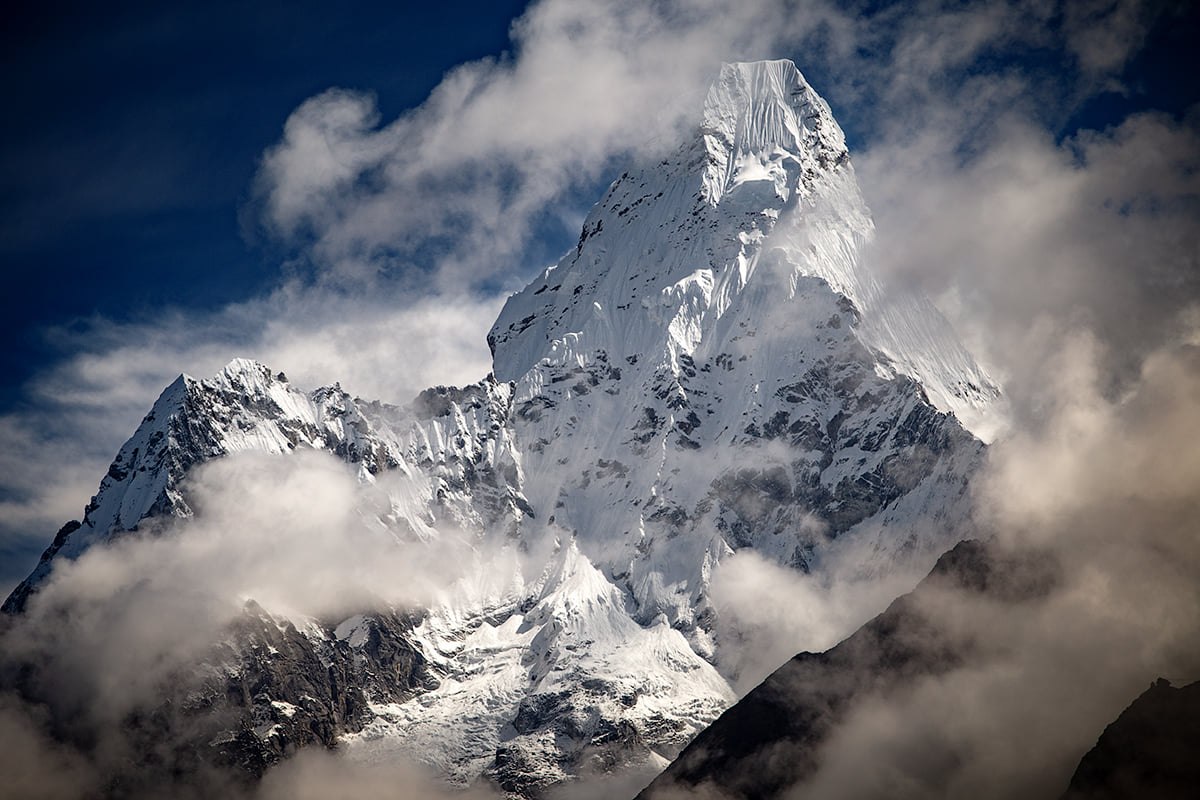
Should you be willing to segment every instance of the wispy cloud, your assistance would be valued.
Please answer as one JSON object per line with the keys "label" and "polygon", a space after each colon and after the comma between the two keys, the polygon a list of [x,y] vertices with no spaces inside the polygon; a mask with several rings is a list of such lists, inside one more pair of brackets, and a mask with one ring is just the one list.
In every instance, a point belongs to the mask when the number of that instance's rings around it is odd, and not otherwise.
{"label": "wispy cloud", "polygon": [[1193,345],[1167,347],[1148,356],[1134,386],[1118,400],[1107,399],[1100,389],[1102,359],[1096,341],[1082,335],[1070,338],[1046,366],[1046,378],[1060,402],[1037,429],[1020,432],[994,446],[990,467],[980,478],[985,520],[1006,544],[1039,552],[1062,565],[1060,586],[1045,600],[1011,605],[975,596],[951,596],[923,608],[934,629],[965,632],[980,644],[961,666],[934,678],[918,678],[891,694],[859,697],[848,716],[818,753],[821,769],[795,791],[795,797],[1053,796],[1063,791],[1078,760],[1110,721],[1159,675],[1184,684],[1200,676],[1200,506],[1195,495],[1200,469],[1198,449],[1172,445],[1200,422],[1200,354]]}
{"label": "wispy cloud", "polygon": [[[136,764],[137,779],[147,784],[133,790],[136,796],[172,796],[321,797],[334,781],[351,775],[366,796],[427,797],[447,791],[419,768],[401,763],[367,768],[324,753],[313,753],[277,772],[256,791],[201,760],[175,762],[178,774],[159,773],[130,720],[142,715],[173,715],[172,735],[186,736],[194,722],[165,699],[180,688],[203,693],[195,665],[225,670],[220,643],[229,641],[249,599],[302,627],[315,619],[337,621],[364,609],[425,609],[458,581],[486,575],[470,584],[485,599],[489,590],[502,594],[521,581],[516,555],[499,547],[491,551],[447,524],[438,538],[419,547],[405,546],[404,531],[389,526],[393,495],[415,490],[400,471],[381,475],[376,483],[361,483],[350,465],[327,453],[306,450],[286,459],[245,452],[196,467],[183,485],[196,514],[184,525],[173,519],[151,520],[137,533],[89,550],[57,569],[19,617],[3,620],[0,670],[7,691],[0,693],[0,730],[21,736],[22,748],[0,754],[0,766],[23,787],[36,787],[38,772],[54,771],[33,796],[74,797]],[[407,787],[398,795],[385,792],[389,780]]]}

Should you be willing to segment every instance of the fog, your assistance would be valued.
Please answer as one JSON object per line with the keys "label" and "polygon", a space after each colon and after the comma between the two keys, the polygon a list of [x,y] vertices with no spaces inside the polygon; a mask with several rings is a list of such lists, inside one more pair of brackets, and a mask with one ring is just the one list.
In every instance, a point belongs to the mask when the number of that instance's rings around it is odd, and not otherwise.
{"label": "fog", "polygon": [[927,609],[938,626],[983,632],[984,648],[963,667],[936,678],[922,679],[887,697],[865,697],[821,750],[822,768],[812,781],[795,789],[794,797],[1056,796],[1063,791],[1077,762],[1107,724],[1158,676],[1182,685],[1200,678],[1200,506],[1195,489],[1200,483],[1200,462],[1194,448],[1179,445],[1200,420],[1200,353],[1191,345],[1149,356],[1134,388],[1114,403],[1083,387],[1101,376],[1077,374],[1097,359],[1092,342],[1076,341],[1063,356],[1074,368],[1059,375],[1070,398],[1039,434],[1018,434],[995,447],[981,488],[982,500],[1002,542],[1024,548],[1044,548],[1063,568],[1062,584],[1045,602],[1008,606],[955,596]]}

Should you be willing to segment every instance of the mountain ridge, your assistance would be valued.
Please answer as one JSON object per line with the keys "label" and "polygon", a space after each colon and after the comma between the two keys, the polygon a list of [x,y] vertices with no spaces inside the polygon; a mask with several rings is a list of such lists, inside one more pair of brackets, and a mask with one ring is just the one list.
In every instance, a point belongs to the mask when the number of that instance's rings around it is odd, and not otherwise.
{"label": "mountain ridge", "polygon": [[949,594],[959,602],[987,600],[1031,607],[1053,590],[1060,578],[1058,563],[1039,553],[1013,553],[993,542],[965,539],[940,557],[929,574],[909,593],[895,599],[884,611],[833,647],[823,652],[802,652],[794,656],[696,737],[671,765],[637,796],[636,800],[686,796],[692,793],[729,800],[762,800],[785,797],[812,778],[819,766],[821,749],[858,703],[903,691],[921,679],[946,674],[962,666],[987,645],[987,635],[973,627],[955,630],[930,611]]}

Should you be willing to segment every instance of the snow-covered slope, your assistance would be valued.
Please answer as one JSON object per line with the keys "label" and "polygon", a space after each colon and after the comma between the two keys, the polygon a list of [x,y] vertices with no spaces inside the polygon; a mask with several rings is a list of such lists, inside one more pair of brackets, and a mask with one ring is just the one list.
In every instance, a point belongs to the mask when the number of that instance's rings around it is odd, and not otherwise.
{"label": "snow-covered slope", "polygon": [[525,515],[526,502],[515,486],[519,478],[510,440],[504,425],[512,388],[489,379],[467,389],[430,389],[420,395],[408,410],[354,400],[337,385],[306,392],[292,387],[283,373],[275,374],[261,363],[237,358],[213,378],[201,381],[184,374],[166,388],[109,468],[79,525],[68,525],[45,552],[38,566],[5,602],[5,610],[17,611],[48,574],[56,558],[74,558],[91,546],[133,530],[147,517],[191,517],[192,511],[178,486],[194,465],[229,454],[250,450],[282,455],[302,447],[326,450],[354,465],[360,480],[369,481],[381,471],[397,471],[410,479],[395,496],[388,523],[400,535],[433,536],[440,520],[473,530],[503,526]]}
{"label": "snow-covered slope", "polygon": [[855,563],[820,566],[869,574],[892,566],[899,551],[911,551],[928,566],[960,522],[962,476],[969,473],[979,445],[930,401],[984,410],[998,393],[927,300],[885,302],[863,256],[873,231],[838,127],[826,106],[789,61],[726,65],[707,97],[700,136],[673,158],[622,174],[588,216],[577,248],[508,301],[490,335],[497,378],[516,382],[514,425],[533,507],[553,509],[555,523],[579,537],[581,549],[633,594],[643,622],[663,613],[707,655],[713,645],[696,625],[711,568],[730,550],[749,546],[783,563],[807,571],[840,551],[854,549]]}
{"label": "snow-covered slope", "polygon": [[[533,796],[552,784],[590,772],[662,764],[735,699],[710,582],[724,558],[743,548],[831,583],[923,574],[969,522],[966,484],[984,447],[949,412],[983,415],[999,394],[927,299],[898,296],[882,288],[869,267],[872,228],[838,124],[790,61],[725,65],[709,93],[695,137],[670,158],[634,167],[617,179],[587,217],[577,246],[508,301],[489,336],[495,374],[471,387],[430,389],[404,407],[354,400],[336,386],[303,393],[255,362],[235,361],[210,381],[182,377],[168,388],[117,458],[78,528],[64,528],[38,567],[4,607],[18,611],[55,564],[155,516],[192,514],[179,485],[192,465],[239,450],[326,449],[350,463],[365,483],[387,471],[390,505],[376,522],[404,546],[420,547],[452,530],[480,555],[402,637],[429,667],[431,678],[413,697],[365,687],[372,719],[343,740],[350,757],[370,760],[412,756],[464,784],[486,775],[515,796]],[[333,638],[371,664],[371,619],[358,615],[312,635]]]}

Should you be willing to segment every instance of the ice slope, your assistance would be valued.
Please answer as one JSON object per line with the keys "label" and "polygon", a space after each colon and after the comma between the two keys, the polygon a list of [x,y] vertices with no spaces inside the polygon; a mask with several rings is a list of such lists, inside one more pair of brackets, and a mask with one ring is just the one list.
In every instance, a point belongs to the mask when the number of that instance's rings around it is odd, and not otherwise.
{"label": "ice slope", "polygon": [[944,318],[926,298],[892,287],[885,291],[868,263],[875,228],[856,181],[842,132],[828,107],[789,60],[724,65],[705,101],[700,137],[672,158],[622,175],[587,217],[577,249],[508,301],[491,334],[496,376],[502,380],[530,380],[528,372],[540,363],[585,365],[602,351],[615,361],[652,349],[692,355],[705,331],[709,339],[730,325],[721,321],[732,313],[757,311],[742,297],[764,257],[780,281],[816,276],[852,302],[864,320],[858,336],[897,372],[916,379],[939,409],[977,417],[987,412],[999,395],[997,387],[963,347]]}
{"label": "ice slope", "polygon": [[[18,612],[57,561],[136,527],[146,517],[190,517],[184,479],[194,465],[241,450],[323,449],[342,457],[362,481],[385,483],[389,502],[374,522],[403,545],[417,547],[454,532],[474,549],[465,575],[406,629],[389,629],[430,671],[410,696],[363,685],[373,716],[342,740],[351,758],[416,757],[461,785],[487,777],[515,796],[530,797],[583,774],[665,762],[732,701],[733,660],[722,658],[723,628],[708,592],[723,559],[743,548],[832,584],[923,573],[969,527],[968,483],[984,447],[949,411],[985,415],[998,393],[929,302],[883,288],[870,269],[871,218],[858,189],[842,135],[827,106],[789,61],[724,65],[707,98],[693,139],[661,162],[636,165],[616,180],[586,218],[577,247],[509,300],[489,335],[495,374],[470,387],[428,389],[404,407],[353,399],[335,385],[304,393],[262,365],[238,359],[211,380],[180,377],[162,396],[114,462],[78,528],[67,526],[4,608]],[[364,675],[383,675],[369,614],[327,624],[299,624],[317,648],[348,647]]]}
{"label": "ice slope", "polygon": [[927,299],[887,300],[864,257],[874,231],[839,129],[826,105],[789,61],[726,65],[707,96],[699,136],[674,157],[624,173],[587,217],[577,248],[508,301],[490,335],[496,376],[515,382],[515,425],[532,507],[553,509],[553,522],[577,536],[582,550],[634,596],[643,623],[662,613],[708,655],[714,645],[700,620],[711,570],[730,551],[749,546],[795,568],[870,574],[893,568],[900,553],[909,552],[924,571],[963,521],[962,476],[970,473],[979,445],[935,405],[985,410],[998,393]]}

